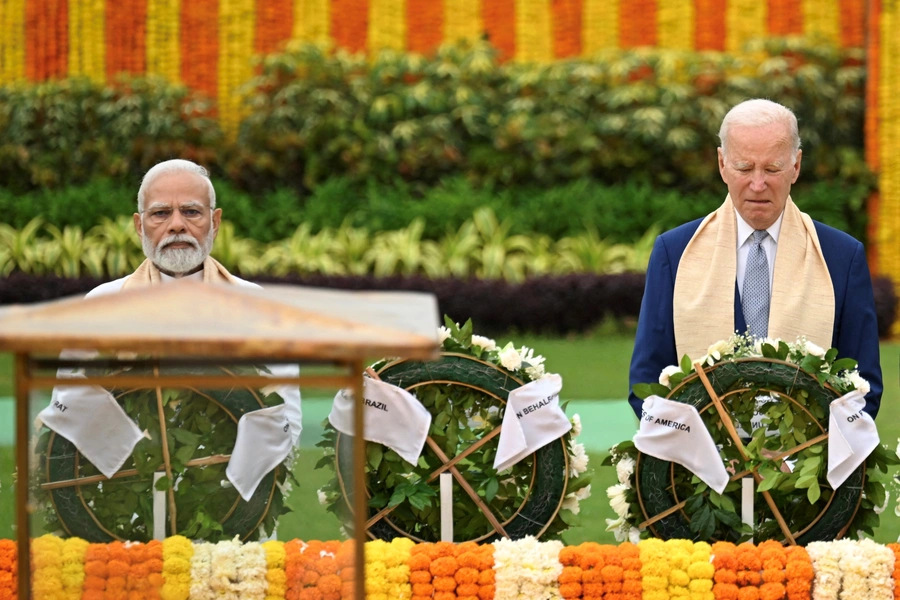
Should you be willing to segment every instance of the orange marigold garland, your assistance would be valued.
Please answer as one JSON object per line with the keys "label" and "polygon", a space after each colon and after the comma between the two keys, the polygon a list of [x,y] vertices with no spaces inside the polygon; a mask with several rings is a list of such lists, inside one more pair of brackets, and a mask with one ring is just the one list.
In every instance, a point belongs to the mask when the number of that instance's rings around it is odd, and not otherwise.
{"label": "orange marigold garland", "polygon": [[786,573],[787,554],[784,548],[779,542],[769,540],[760,543],[758,547],[760,558],[762,565],[760,596],[763,600],[779,600],[784,598],[786,591],[785,582],[787,578]]}
{"label": "orange marigold garland", "polygon": [[558,577],[560,596],[565,599],[574,598],[581,598],[583,593],[583,570],[580,565],[581,561],[581,546],[567,546],[560,551],[559,560],[563,567],[562,573]]}
{"label": "orange marigold garland", "polygon": [[894,590],[893,595],[895,599],[900,599],[900,544],[896,543],[891,543],[886,546],[894,553],[895,559],[894,567],[892,575],[894,583]]}
{"label": "orange marigold garland", "polygon": [[808,600],[811,596],[811,587],[814,576],[811,560],[806,549],[800,546],[793,546],[786,549],[786,592],[788,600]]}
{"label": "orange marigold garland", "polygon": [[298,540],[292,540],[284,544],[285,557],[284,562],[286,581],[285,599],[289,600],[298,600],[302,586],[302,581],[303,565],[301,564],[303,543]]}
{"label": "orange marigold garland", "polygon": [[106,589],[104,597],[108,600],[127,600],[128,596],[127,592],[128,578],[131,566],[129,553],[124,543],[116,541],[108,544],[108,576],[106,582]]}
{"label": "orange marigold garland", "polygon": [[713,592],[716,600],[734,600],[738,597],[737,574],[738,563],[734,544],[727,542],[717,542],[712,545],[713,563],[715,570]]}
{"label": "orange marigold garland", "polygon": [[0,539],[0,600],[10,600],[16,596],[18,583],[17,578],[17,570],[18,566],[17,557],[17,549],[15,541],[6,539]]}

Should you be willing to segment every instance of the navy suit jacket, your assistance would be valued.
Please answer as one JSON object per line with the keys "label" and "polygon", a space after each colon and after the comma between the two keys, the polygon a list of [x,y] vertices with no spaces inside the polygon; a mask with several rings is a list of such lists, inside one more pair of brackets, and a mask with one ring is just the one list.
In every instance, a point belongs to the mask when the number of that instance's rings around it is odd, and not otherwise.
{"label": "navy suit jacket", "polygon": [[[814,221],[819,241],[833,285],[835,297],[835,313],[832,346],[838,349],[840,357],[852,357],[859,362],[859,374],[870,383],[871,389],[866,398],[866,411],[874,418],[877,414],[883,389],[876,315],[870,274],[862,244],[848,234]],[[673,294],[677,269],[683,252],[702,220],[698,219],[660,235],[657,239],[650,258],[631,363],[629,402],[639,418],[643,401],[632,392],[634,384],[657,382],[661,372],[666,366],[680,364],[676,350],[673,319]],[[737,286],[735,285],[734,307],[735,329],[741,333],[746,327]]]}

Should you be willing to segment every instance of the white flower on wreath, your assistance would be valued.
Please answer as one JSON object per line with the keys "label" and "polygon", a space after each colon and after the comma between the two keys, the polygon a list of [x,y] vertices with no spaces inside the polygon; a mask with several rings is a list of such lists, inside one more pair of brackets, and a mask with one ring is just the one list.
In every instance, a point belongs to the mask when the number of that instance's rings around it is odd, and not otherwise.
{"label": "white flower on wreath", "polygon": [[591,496],[591,485],[589,484],[573,493],[578,500],[585,500]]}
{"label": "white flower on wreath", "polygon": [[584,445],[570,440],[570,477],[574,478],[585,472],[587,470],[589,459],[585,451]]}
{"label": "white flower on wreath", "polygon": [[664,368],[659,377],[659,383],[664,386],[669,387],[670,383],[670,377],[673,375],[681,372],[681,368],[675,365],[671,365]]}
{"label": "white flower on wreath", "polygon": [[616,471],[618,480],[620,484],[630,487],[630,482],[631,476],[634,472],[635,464],[635,460],[628,456],[624,456],[616,465]]}
{"label": "white flower on wreath", "polygon": [[627,523],[623,517],[618,519],[605,519],[607,526],[606,531],[614,532],[613,533],[617,542],[623,542],[628,541],[637,545],[640,541],[640,530]]}
{"label": "white flower on wreath", "polygon": [[732,353],[733,349],[733,345],[731,340],[721,340],[708,347],[706,361],[710,366],[714,364],[714,361],[721,359],[724,354]]}
{"label": "white flower on wreath", "polygon": [[607,494],[610,500],[610,505],[618,516],[623,519],[629,515],[630,510],[630,506],[626,496],[629,486],[622,484],[616,484],[607,488]]}
{"label": "white flower on wreath", "polygon": [[439,343],[442,344],[451,336],[451,332],[447,327],[443,326],[438,326],[438,335]]}
{"label": "white flower on wreath", "polygon": [[[570,432],[571,437],[578,437],[581,433],[582,429],[582,425],[580,415],[576,413],[572,417],[570,421],[572,425]],[[898,443],[900,443],[900,438],[898,438]]]}
{"label": "white flower on wreath", "polygon": [[870,384],[863,378],[859,375],[858,371],[854,370],[845,374],[843,378],[848,383],[858,390],[864,395],[870,391]]}
{"label": "white flower on wreath", "polygon": [[579,502],[574,493],[566,496],[563,501],[560,508],[563,510],[568,510],[577,515],[580,511]]}
{"label": "white flower on wreath", "polygon": [[826,350],[814,343],[808,340],[804,340],[804,351],[808,354],[813,355],[820,358],[825,358]]}
{"label": "white flower on wreath", "polygon": [[500,350],[498,357],[502,366],[508,370],[515,371],[521,367],[522,362],[522,358],[518,350],[513,345],[510,341],[504,348]]}
{"label": "white flower on wreath", "polygon": [[493,351],[497,349],[497,345],[495,340],[483,336],[477,335],[472,335],[472,345],[477,346],[481,348],[486,351]]}
{"label": "white flower on wreath", "polygon": [[318,500],[320,504],[321,505],[325,506],[329,504],[329,500],[328,497],[322,489],[318,489],[320,490],[317,490]]}

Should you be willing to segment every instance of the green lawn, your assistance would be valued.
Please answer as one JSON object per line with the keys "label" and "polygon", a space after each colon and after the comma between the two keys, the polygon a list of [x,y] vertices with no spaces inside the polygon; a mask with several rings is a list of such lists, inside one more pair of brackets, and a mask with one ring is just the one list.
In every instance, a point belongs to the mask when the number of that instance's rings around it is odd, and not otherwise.
{"label": "green lawn", "polygon": [[[576,336],[565,338],[545,338],[530,336],[515,336],[516,343],[529,345],[547,357],[548,369],[562,374],[565,384],[563,395],[564,399],[602,402],[623,399],[627,392],[627,374],[633,338],[620,332],[601,332],[590,336]],[[319,432],[314,424],[305,424],[303,449],[295,466],[295,474],[300,484],[296,486],[289,500],[293,512],[283,518],[279,526],[279,539],[329,539],[337,536],[339,523],[318,504],[316,491],[331,474],[327,471],[312,468],[320,455],[312,446]],[[607,503],[605,489],[614,482],[615,476],[611,469],[598,467],[604,452],[597,449],[596,435],[605,439],[629,439],[634,432],[618,423],[613,431],[601,431],[602,423],[582,433],[595,469],[592,497],[582,503],[581,526],[565,533],[565,541],[572,544],[586,541],[613,542],[611,535],[605,532],[605,519],[614,516]],[[882,441],[894,449],[900,435],[900,342],[882,343],[882,365],[884,370],[885,390],[881,412],[877,421]],[[0,445],[0,537],[15,537],[12,527],[13,501],[13,466],[12,447]],[[875,540],[885,543],[896,541],[900,535],[900,518],[893,514],[896,497],[894,493]],[[10,355],[0,354],[0,398],[12,396]],[[12,423],[0,419],[0,432],[5,428],[12,430]],[[497,341],[507,341],[504,336]]]}

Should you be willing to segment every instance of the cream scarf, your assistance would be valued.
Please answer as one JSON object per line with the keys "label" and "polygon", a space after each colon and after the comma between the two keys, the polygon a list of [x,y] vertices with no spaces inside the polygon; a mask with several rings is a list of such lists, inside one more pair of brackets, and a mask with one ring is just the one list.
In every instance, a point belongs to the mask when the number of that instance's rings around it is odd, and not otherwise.
{"label": "cream scarf", "polygon": [[[673,311],[674,330],[678,357],[686,355],[694,359],[704,356],[712,343],[729,338],[734,332],[734,300],[736,273],[736,222],[734,205],[729,195],[723,204],[703,220],[685,249],[678,266],[674,288]],[[833,287],[812,219],[798,209],[789,196],[786,203],[774,266],[774,278],[769,317],[768,338],[792,341],[801,336],[826,349],[831,346],[835,308]]]}
{"label": "cream scarf", "polygon": [[[161,276],[159,269],[147,258],[130,277],[126,278],[121,290],[125,289],[159,285],[163,282]],[[203,264],[203,283],[223,283],[236,284],[237,280],[217,261],[208,255]]]}

